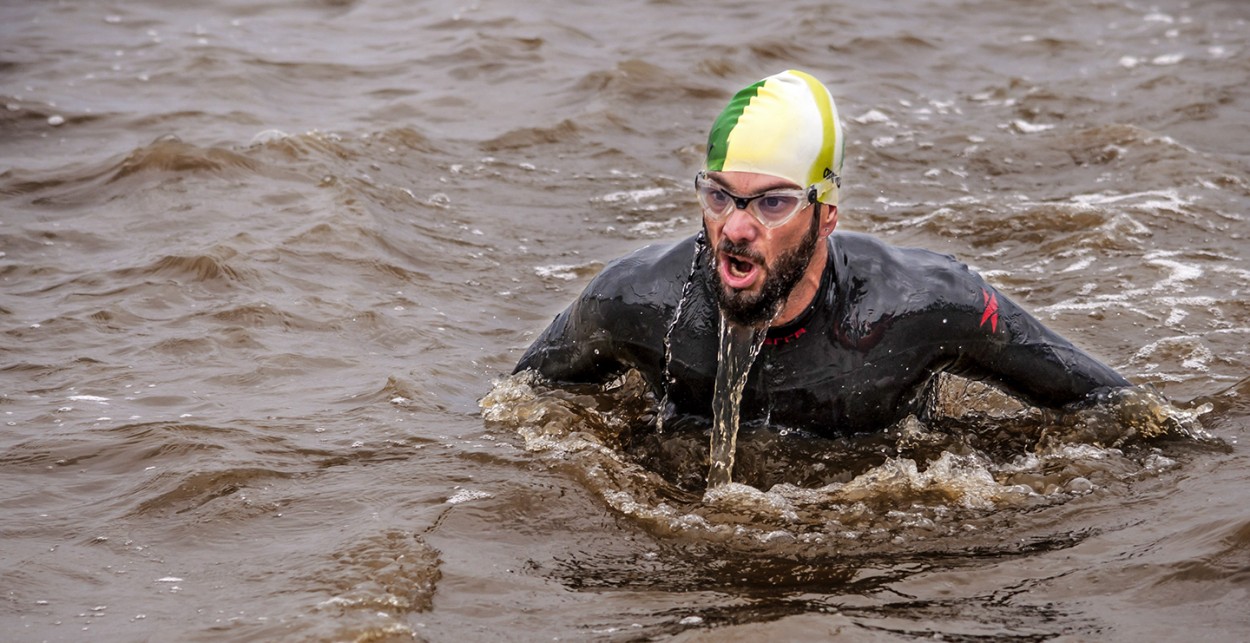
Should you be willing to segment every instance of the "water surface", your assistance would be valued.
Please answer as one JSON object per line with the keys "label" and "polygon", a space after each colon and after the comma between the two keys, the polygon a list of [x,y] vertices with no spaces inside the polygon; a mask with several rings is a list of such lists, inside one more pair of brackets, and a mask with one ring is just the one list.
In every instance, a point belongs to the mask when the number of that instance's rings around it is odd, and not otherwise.
{"label": "water surface", "polygon": [[[611,3],[350,0],[295,3],[213,0],[179,8],[163,3],[4,3],[0,17],[0,522],[1,619],[11,640],[582,640],[822,638],[987,640],[1243,638],[1250,544],[1245,435],[1250,414],[1248,232],[1250,6],[1229,0],[841,3],[631,1]],[[946,422],[902,425],[885,435],[829,442],[774,427],[742,427],[733,484],[705,497],[707,426],[677,421],[660,441],[644,430],[656,405],[627,374],[605,389],[546,392],[539,382],[505,378],[523,349],[606,262],[639,246],[693,235],[699,223],[691,187],[709,122],[738,87],[790,66],[809,70],[834,90],[849,136],[840,225],[959,256],[1057,330],[1197,418],[1206,434],[1146,434],[1114,417],[1037,413],[967,382],[949,382]]]}

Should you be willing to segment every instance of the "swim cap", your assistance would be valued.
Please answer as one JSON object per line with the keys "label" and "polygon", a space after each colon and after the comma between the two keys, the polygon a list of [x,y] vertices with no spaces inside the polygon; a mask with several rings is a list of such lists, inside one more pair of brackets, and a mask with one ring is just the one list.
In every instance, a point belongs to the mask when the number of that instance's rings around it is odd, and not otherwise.
{"label": "swim cap", "polygon": [[804,188],[828,178],[835,178],[833,183],[817,195],[819,201],[833,205],[838,201],[837,176],[841,173],[844,143],[835,103],[828,89],[811,75],[797,70],[788,70],[759,81],[739,91],[716,119],[709,134],[705,171],[739,171],[766,174],[786,179]]}

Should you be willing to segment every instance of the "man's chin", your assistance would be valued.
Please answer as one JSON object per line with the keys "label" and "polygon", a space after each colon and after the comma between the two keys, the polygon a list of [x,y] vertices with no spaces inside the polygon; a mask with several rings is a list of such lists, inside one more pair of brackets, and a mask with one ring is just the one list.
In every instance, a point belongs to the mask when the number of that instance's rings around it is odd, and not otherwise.
{"label": "man's chin", "polygon": [[777,307],[761,300],[760,294],[746,290],[736,290],[722,286],[719,293],[718,306],[721,315],[730,322],[742,326],[752,326],[761,327],[767,325],[775,315]]}

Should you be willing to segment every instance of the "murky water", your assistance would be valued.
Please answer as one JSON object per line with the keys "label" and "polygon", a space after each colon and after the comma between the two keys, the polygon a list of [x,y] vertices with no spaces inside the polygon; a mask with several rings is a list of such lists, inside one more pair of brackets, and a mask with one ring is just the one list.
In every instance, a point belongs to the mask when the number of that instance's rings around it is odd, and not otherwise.
{"label": "murky water", "polygon": [[[640,1],[607,4],[359,1],[291,3],[213,1],[197,3],[5,3],[0,9],[0,532],[6,640],[500,640],[783,639],[1132,640],[1244,638],[1250,527],[1247,477],[1250,185],[1249,4],[1233,1],[787,3]],[[978,383],[949,378],[931,401],[940,414],[875,435],[831,440],[755,423],[740,426],[732,482],[705,495],[710,422],[675,417],[654,434],[658,401],[629,372],[603,387],[553,391],[531,377],[507,377],[520,352],[606,262],[641,245],[685,238],[699,227],[691,185],[709,123],[737,87],[790,66],[811,71],[834,90],[848,137],[840,226],[957,255],[1038,316],[1181,410],[1150,422],[1161,401],[1144,390],[1126,402],[1135,414],[1032,410]]]}

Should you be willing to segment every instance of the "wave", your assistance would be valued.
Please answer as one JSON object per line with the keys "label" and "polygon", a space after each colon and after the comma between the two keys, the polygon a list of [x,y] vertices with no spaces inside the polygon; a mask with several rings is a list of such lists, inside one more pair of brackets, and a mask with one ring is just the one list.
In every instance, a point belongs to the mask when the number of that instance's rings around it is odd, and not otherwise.
{"label": "wave", "polygon": [[[726,98],[726,88],[718,84],[701,82],[698,77],[693,77],[684,70],[678,71],[670,70],[641,59],[627,59],[617,63],[614,69],[589,72],[578,79],[572,88],[571,95],[603,102],[628,105],[642,101],[653,103],[660,101],[687,104],[690,99],[702,100]],[[730,74],[735,68],[722,58],[718,63],[709,63],[707,68],[722,76]]]}
{"label": "wave", "polygon": [[201,147],[183,142],[175,136],[166,136],[145,147],[137,149],[117,164],[107,182],[114,182],[142,172],[159,172],[175,174],[191,174],[206,173],[222,175],[242,173],[247,174],[256,172],[260,165],[256,161],[233,151],[217,147]]}
{"label": "wave", "polygon": [[280,130],[264,130],[255,134],[248,145],[248,149],[266,152],[280,152],[289,159],[322,158],[326,160],[349,161],[365,158],[376,159],[393,155],[398,151],[431,154],[441,152],[441,147],[432,139],[414,127],[397,127],[356,136],[348,137],[334,132],[312,131],[295,134],[289,134]]}
{"label": "wave", "polygon": [[499,151],[546,145],[566,144],[579,141],[583,134],[583,130],[572,121],[567,119],[549,127],[526,127],[512,130],[482,143],[482,148],[487,151]]}
{"label": "wave", "polygon": [[[413,127],[398,127],[350,138],[327,132],[314,131],[293,135],[272,129],[260,132],[247,144],[234,149],[216,145],[204,146],[186,142],[176,135],[163,135],[147,145],[133,149],[123,156],[95,162],[72,163],[59,167],[37,170],[10,168],[0,174],[0,196],[33,195],[36,205],[97,204],[130,194],[152,182],[163,183],[194,177],[239,180],[260,175],[268,178],[314,184],[325,176],[324,165],[334,167],[360,159],[411,153],[432,154],[441,151],[431,139]],[[296,161],[311,161],[322,164],[320,168],[292,163]]]}
{"label": "wave", "polygon": [[7,196],[32,195],[34,204],[44,206],[97,204],[130,194],[141,189],[150,181],[161,182],[175,180],[188,175],[206,175],[221,178],[239,178],[262,172],[263,164],[241,153],[215,146],[203,147],[184,142],[176,136],[166,135],[146,146],[134,149],[123,157],[87,164],[72,164],[47,170],[8,170],[1,176],[0,193]]}
{"label": "wave", "polygon": [[228,258],[203,254],[186,256],[165,256],[146,267],[129,271],[148,275],[179,279],[184,278],[194,282],[218,281],[237,282],[246,281],[246,270],[231,265]]}
{"label": "wave", "polygon": [[[223,469],[200,471],[189,474],[179,474],[166,471],[156,475],[148,487],[163,488],[172,487],[142,501],[128,514],[132,517],[139,516],[186,513],[198,509],[218,499],[235,495],[250,487],[258,486],[272,479],[292,478],[291,473],[260,467],[232,467]],[[275,506],[245,504],[241,507],[234,505],[213,511],[214,518],[222,520],[239,520],[244,518],[274,512]],[[150,489],[148,495],[155,489]]]}

